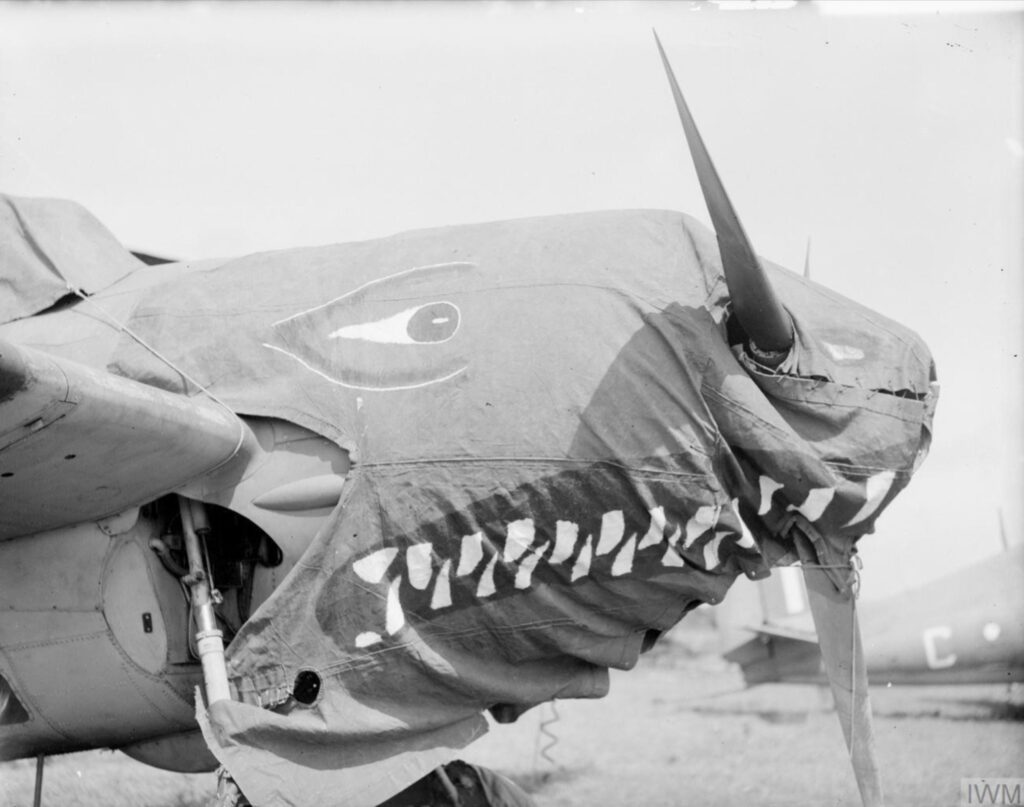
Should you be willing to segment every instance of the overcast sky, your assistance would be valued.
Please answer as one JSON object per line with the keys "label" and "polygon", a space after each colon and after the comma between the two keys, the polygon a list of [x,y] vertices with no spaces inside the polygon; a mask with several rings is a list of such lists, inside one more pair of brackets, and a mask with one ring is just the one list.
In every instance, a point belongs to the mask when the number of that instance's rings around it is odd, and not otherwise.
{"label": "overcast sky", "polygon": [[959,13],[956,7],[914,2],[905,16],[867,4],[807,5],[783,11],[731,11],[699,3],[469,3],[465,4],[0,4],[0,189],[9,194],[77,199],[133,248],[180,257],[207,257],[375,237],[411,228],[595,209],[671,208],[707,218],[650,31],[656,26],[748,233],[761,254],[799,271],[811,237],[813,278],[918,330],[935,353],[943,389],[931,458],[863,544],[866,599],[904,589],[1000,549],[1000,508],[1011,544],[1023,541],[1024,360],[1022,210],[1024,204],[1023,13],[1019,2],[988,13]]}

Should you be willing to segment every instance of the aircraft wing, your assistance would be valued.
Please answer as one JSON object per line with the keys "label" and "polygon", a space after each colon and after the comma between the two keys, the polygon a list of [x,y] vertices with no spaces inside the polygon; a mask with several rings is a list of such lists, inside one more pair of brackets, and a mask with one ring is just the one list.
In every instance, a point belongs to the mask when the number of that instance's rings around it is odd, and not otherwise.
{"label": "aircraft wing", "polygon": [[243,423],[227,409],[202,397],[192,398],[162,390],[38,351],[0,341],[0,518],[0,540],[108,516],[168,492],[226,462],[239,450],[244,432]]}
{"label": "aircraft wing", "polygon": [[723,656],[726,660],[740,665],[745,682],[749,685],[779,681],[821,682],[823,673],[821,652],[815,632],[805,628],[782,626],[769,623],[749,628],[756,634],[753,639],[732,649]]}
{"label": "aircraft wing", "polygon": [[809,643],[818,644],[817,636],[813,629],[780,625],[772,623],[766,623],[758,626],[748,628],[761,640],[776,638]]}

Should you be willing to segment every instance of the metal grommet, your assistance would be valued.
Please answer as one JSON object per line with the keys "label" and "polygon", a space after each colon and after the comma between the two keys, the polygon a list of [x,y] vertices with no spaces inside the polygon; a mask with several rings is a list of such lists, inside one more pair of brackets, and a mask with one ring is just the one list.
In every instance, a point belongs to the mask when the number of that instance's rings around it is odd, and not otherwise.
{"label": "metal grommet", "polygon": [[319,674],[311,670],[302,670],[296,676],[292,693],[293,697],[300,703],[309,705],[315,702],[321,690],[322,682]]}

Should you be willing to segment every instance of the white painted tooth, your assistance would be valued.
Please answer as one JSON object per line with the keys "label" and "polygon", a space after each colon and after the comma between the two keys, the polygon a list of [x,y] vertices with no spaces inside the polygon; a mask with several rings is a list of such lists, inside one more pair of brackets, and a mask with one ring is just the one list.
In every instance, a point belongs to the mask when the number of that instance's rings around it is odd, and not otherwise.
{"label": "white painted tooth", "polygon": [[545,542],[540,548],[526,556],[522,561],[517,570],[514,584],[516,589],[527,589],[531,585],[532,579],[532,575],[538,563],[549,546],[551,542]]}
{"label": "white painted tooth", "polygon": [[755,542],[752,534],[743,520],[739,508],[739,499],[735,498],[730,501],[731,508],[740,526],[740,536],[737,541],[737,545],[744,548],[751,549],[755,548]]}
{"label": "white painted tooth", "polygon": [[721,505],[707,505],[699,507],[686,524],[686,534],[683,545],[683,549],[688,549],[700,536],[716,525],[721,511]]}
{"label": "white painted tooth", "polygon": [[720,564],[719,550],[722,540],[731,533],[724,531],[722,532],[716,532],[714,536],[703,548],[704,564],[705,570],[710,570],[715,568]]}
{"label": "white painted tooth", "polygon": [[483,557],[483,532],[476,532],[476,533],[462,537],[459,564],[456,572],[457,576],[464,576],[474,571],[479,564]]}
{"label": "white painted tooth", "polygon": [[629,538],[617,555],[613,563],[611,571],[612,577],[621,576],[632,571],[635,552],[637,547],[637,540],[635,535]]}
{"label": "white painted tooth", "polygon": [[772,498],[775,491],[782,489],[784,485],[775,481],[766,475],[759,476],[760,500],[760,505],[758,511],[758,515],[765,515],[770,511],[772,503]]}
{"label": "white painted tooth", "polygon": [[373,632],[365,632],[358,634],[355,640],[355,646],[358,648],[365,648],[381,642],[383,640],[379,633]]}
{"label": "white painted tooth", "polygon": [[741,548],[751,549],[755,548],[756,544],[753,535],[747,526],[741,520],[741,537],[737,543]]}
{"label": "white painted tooth", "polygon": [[681,536],[681,531],[679,526],[676,526],[672,533],[668,539],[669,546],[674,549],[677,547],[679,540]]}
{"label": "white painted tooth", "polygon": [[611,552],[623,538],[625,526],[623,512],[618,510],[603,514],[601,530],[596,552],[597,557]]}
{"label": "white painted tooth", "polygon": [[478,598],[482,599],[490,596],[494,594],[496,590],[494,579],[494,572],[499,556],[495,553],[487,565],[479,582],[476,594]]}
{"label": "white painted tooth", "polygon": [[681,567],[685,565],[683,559],[679,553],[678,544],[681,534],[681,529],[677,525],[668,541],[668,546],[661,562],[663,566],[677,567]]}
{"label": "white painted tooth", "polygon": [[435,610],[451,606],[452,602],[450,577],[451,565],[451,559],[446,559],[443,563],[437,577],[431,601],[431,608]]}
{"label": "white painted tooth", "polygon": [[668,547],[661,561],[662,565],[668,567],[682,567],[686,564],[675,548],[671,547]]}
{"label": "white painted tooth", "polygon": [[572,555],[578,538],[579,528],[574,522],[557,520],[556,527],[555,547],[548,562],[553,565],[564,562]]}
{"label": "white painted tooth", "polygon": [[866,501],[858,513],[844,526],[850,526],[866,519],[875,513],[888,493],[896,477],[895,472],[890,470],[873,475],[866,481]]}
{"label": "white painted tooth", "polygon": [[805,500],[801,505],[797,506],[790,505],[786,510],[796,510],[806,517],[809,521],[813,522],[820,518],[824,511],[835,495],[835,488],[828,487],[812,489],[808,494]]}
{"label": "white painted tooth", "polygon": [[664,508],[660,506],[650,510],[650,514],[651,520],[649,529],[636,548],[642,550],[662,542],[667,524]]}
{"label": "white painted tooth", "polygon": [[592,536],[588,536],[573,567],[571,574],[571,582],[574,582],[580,578],[588,574],[593,554],[592,543]]}
{"label": "white painted tooth", "polygon": [[508,523],[507,534],[503,554],[503,560],[508,563],[516,561],[523,555],[533,542],[535,533],[534,523],[532,519],[522,519]]}
{"label": "white painted tooth", "polygon": [[406,558],[407,569],[410,585],[419,590],[424,590],[429,584],[432,574],[432,562],[433,548],[431,543],[419,543],[411,546],[407,549]]}
{"label": "white painted tooth", "polygon": [[379,550],[353,563],[353,569],[360,578],[367,582],[376,584],[382,580],[388,568],[398,552],[397,547],[388,547]]}
{"label": "white painted tooth", "polygon": [[393,635],[405,625],[405,617],[400,600],[399,593],[402,577],[398,576],[391,584],[388,591],[386,606],[386,630],[389,635]]}

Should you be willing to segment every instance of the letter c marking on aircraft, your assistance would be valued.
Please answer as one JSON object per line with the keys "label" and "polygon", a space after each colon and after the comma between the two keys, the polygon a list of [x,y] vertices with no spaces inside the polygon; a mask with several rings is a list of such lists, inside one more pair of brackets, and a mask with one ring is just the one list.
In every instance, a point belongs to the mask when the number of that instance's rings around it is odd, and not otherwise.
{"label": "letter c marking on aircraft", "polygon": [[940,657],[936,642],[939,638],[947,641],[952,638],[952,630],[946,626],[937,626],[923,630],[922,636],[927,664],[930,669],[941,669],[950,667],[955,664],[957,657],[955,653],[949,653]]}

